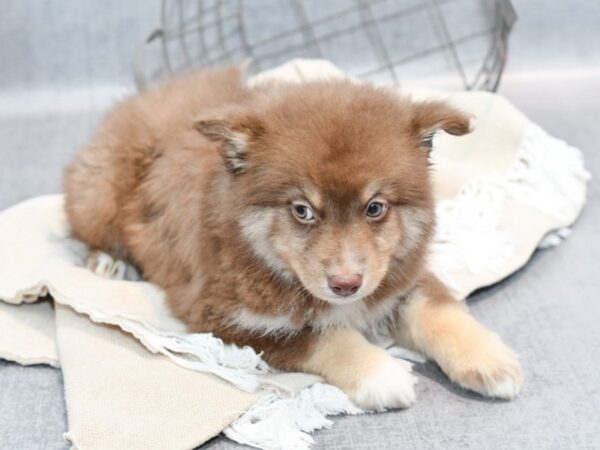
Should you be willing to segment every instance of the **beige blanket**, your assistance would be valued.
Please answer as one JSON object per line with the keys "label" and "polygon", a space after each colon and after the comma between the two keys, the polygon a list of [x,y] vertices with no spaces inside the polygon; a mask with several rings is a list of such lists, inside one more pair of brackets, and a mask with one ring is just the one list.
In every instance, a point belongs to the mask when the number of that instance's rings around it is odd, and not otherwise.
{"label": "beige blanket", "polygon": [[[210,335],[185,335],[182,324],[168,314],[161,290],[148,283],[102,279],[83,267],[88,248],[70,238],[60,195],[36,198],[0,212],[0,357],[23,364],[49,364],[63,369],[69,429],[65,437],[78,449],[191,449],[223,431],[233,439],[263,448],[306,448],[311,442],[310,431],[330,425],[327,414],[360,413],[342,392],[307,374],[274,374],[251,349],[227,346]],[[555,245],[563,239],[585,203],[587,173],[579,151],[545,133],[502,98],[488,93],[449,94],[410,92],[416,98],[444,97],[473,116],[475,131],[466,137],[436,136],[433,152],[438,226],[431,254],[431,267],[462,299],[475,289],[498,281],[524,265],[538,245]],[[253,83],[274,79],[303,80],[318,77],[344,76],[328,62],[297,60],[254,78]]]}

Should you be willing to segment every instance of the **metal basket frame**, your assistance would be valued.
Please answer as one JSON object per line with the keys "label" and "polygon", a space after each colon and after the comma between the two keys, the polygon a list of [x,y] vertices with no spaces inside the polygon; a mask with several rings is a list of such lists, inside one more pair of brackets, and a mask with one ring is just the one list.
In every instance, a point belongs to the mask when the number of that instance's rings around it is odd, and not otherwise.
{"label": "metal basket frame", "polygon": [[[325,41],[360,30],[364,31],[379,65],[356,75],[363,78],[369,78],[385,73],[395,84],[400,82],[399,68],[403,65],[438,52],[447,52],[465,90],[497,91],[508,53],[508,36],[517,16],[509,0],[481,0],[492,8],[493,22],[490,28],[456,38],[452,37],[440,6],[459,0],[424,0],[418,4],[402,8],[383,17],[376,18],[372,7],[384,0],[352,0],[344,10],[309,21],[303,0],[289,0],[281,2],[288,5],[294,15],[297,26],[264,39],[252,42],[249,38],[244,17],[246,0],[194,0],[197,7],[197,13],[191,17],[186,15],[192,0],[162,0],[161,13],[161,27],[151,33],[138,55],[135,68],[135,79],[138,87],[144,87],[151,80],[193,68],[207,67],[250,58],[256,70],[266,69],[264,62],[298,50],[304,51],[312,57],[324,57],[321,47]],[[435,29],[439,34],[439,44],[399,59],[391,58],[380,31],[380,26],[386,22],[408,16],[421,11],[427,11]],[[489,47],[474,76],[468,76],[458,55],[457,46],[489,34]],[[315,32],[315,27],[324,25],[346,14],[351,14],[360,13],[360,23],[317,36]],[[144,53],[147,47],[157,43],[160,47],[160,63],[159,72],[148,76],[144,66]],[[274,41],[301,36],[302,41],[270,53],[260,53]],[[193,55],[188,41],[195,33],[199,38],[198,53]],[[205,42],[206,32],[212,32],[215,42],[211,44]],[[182,56],[183,63],[174,61],[174,52]],[[228,39],[237,38],[238,45],[233,47]],[[235,24],[227,31],[225,24]]]}

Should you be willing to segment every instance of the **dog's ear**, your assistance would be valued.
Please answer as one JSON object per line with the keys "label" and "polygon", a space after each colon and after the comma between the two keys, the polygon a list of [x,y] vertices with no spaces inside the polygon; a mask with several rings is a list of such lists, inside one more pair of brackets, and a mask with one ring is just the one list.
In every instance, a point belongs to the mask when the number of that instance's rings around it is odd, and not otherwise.
{"label": "dog's ear", "polygon": [[430,101],[415,104],[411,125],[412,132],[419,141],[419,146],[427,151],[431,151],[433,138],[437,131],[442,130],[452,135],[460,136],[470,132],[470,120],[467,115],[443,102],[435,101]]}
{"label": "dog's ear", "polygon": [[248,150],[252,140],[256,139],[262,132],[262,128],[258,121],[249,117],[235,115],[225,118],[198,118],[194,123],[194,128],[210,141],[218,143],[218,148],[226,167],[231,173],[236,174],[242,173],[247,169],[248,163]]}

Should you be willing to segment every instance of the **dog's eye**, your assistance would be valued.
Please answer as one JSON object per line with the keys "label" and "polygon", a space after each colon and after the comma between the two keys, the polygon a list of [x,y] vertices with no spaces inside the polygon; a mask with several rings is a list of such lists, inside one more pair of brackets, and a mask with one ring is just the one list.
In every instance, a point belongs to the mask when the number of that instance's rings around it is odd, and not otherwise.
{"label": "dog's eye", "polygon": [[366,215],[371,218],[378,219],[376,218],[381,218],[385,213],[387,209],[387,208],[386,204],[376,201],[372,201],[374,202],[369,203],[366,210]]}
{"label": "dog's eye", "polygon": [[292,210],[295,217],[300,221],[306,223],[314,221],[315,217],[311,207],[303,203],[297,203],[292,204]]}

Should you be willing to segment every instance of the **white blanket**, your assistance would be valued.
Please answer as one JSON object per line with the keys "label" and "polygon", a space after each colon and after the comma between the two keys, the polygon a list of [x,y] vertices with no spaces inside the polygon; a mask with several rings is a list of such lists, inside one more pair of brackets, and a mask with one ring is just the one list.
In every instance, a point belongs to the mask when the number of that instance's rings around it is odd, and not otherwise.
{"label": "white blanket", "polygon": [[[0,357],[26,365],[43,363],[63,368],[69,426],[66,437],[78,449],[185,449],[195,447],[221,432],[238,441],[262,448],[307,448],[312,441],[308,432],[331,425],[326,415],[361,412],[341,391],[308,374],[274,374],[252,349],[228,346],[209,335],[184,333],[184,325],[169,315],[161,290],[148,283],[102,279],[84,268],[86,246],[69,238],[69,231],[62,207],[61,195],[36,198],[0,212]],[[579,151],[545,133],[501,97],[487,93],[464,93],[450,94],[410,92],[416,98],[444,98],[474,116],[475,131],[466,137],[436,136],[433,154],[438,226],[431,252],[431,267],[462,299],[478,288],[495,283],[524,265],[538,245],[555,245],[563,239],[585,203],[587,174]],[[311,78],[345,76],[328,62],[297,60],[253,78],[253,84],[274,78],[300,81]]]}

